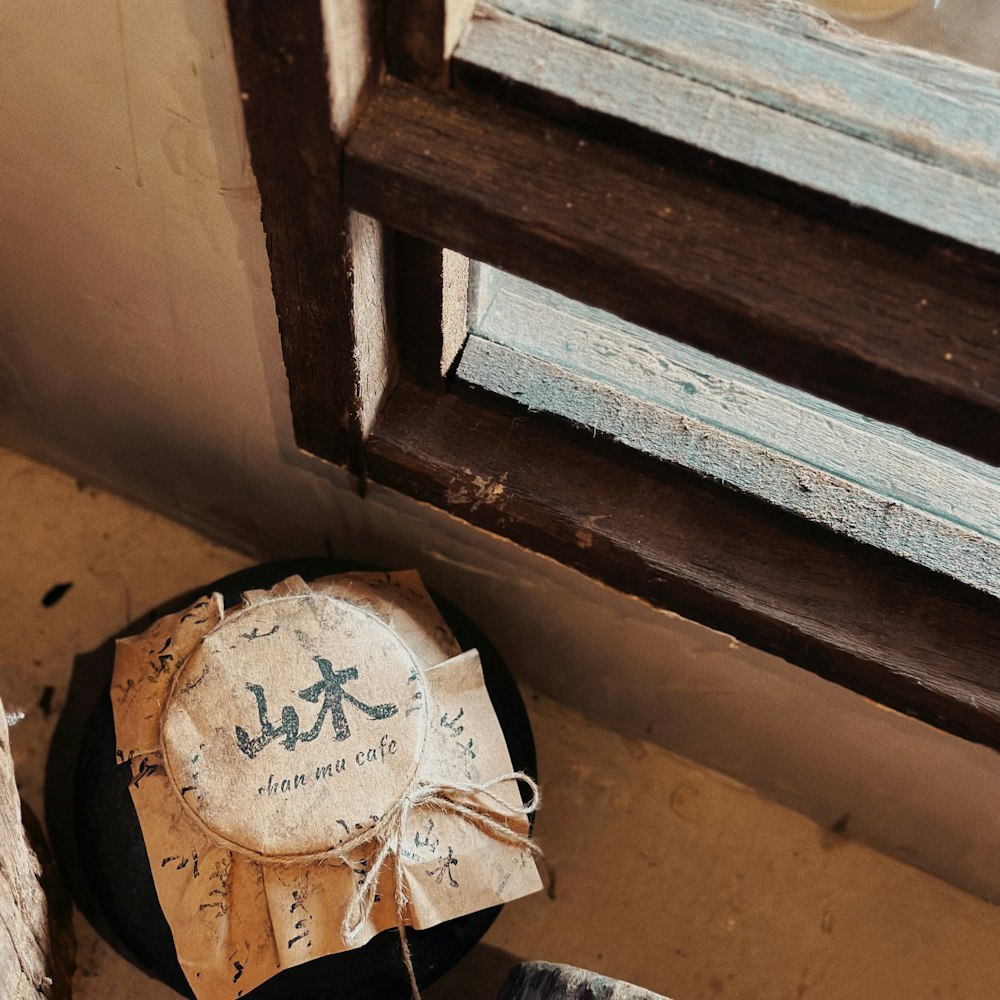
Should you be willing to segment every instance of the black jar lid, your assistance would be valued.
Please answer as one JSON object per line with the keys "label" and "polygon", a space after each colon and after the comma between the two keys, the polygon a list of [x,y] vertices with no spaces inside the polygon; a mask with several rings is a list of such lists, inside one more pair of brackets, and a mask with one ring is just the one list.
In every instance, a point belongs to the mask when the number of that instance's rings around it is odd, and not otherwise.
{"label": "black jar lid", "polygon": [[[108,687],[114,660],[114,639],[146,630],[158,617],[178,611],[203,594],[219,591],[227,607],[238,604],[244,591],[266,589],[295,573],[306,580],[373,567],[325,559],[301,559],[269,563],[235,573],[174,599],[133,623],[90,655],[79,657],[67,709],[54,739],[47,770],[46,805],[53,844],[79,904],[105,938],[124,955],[187,997],[193,996],[178,961],[169,927],[158,901],[141,832],[129,791],[130,767],[115,762],[115,733]],[[396,930],[382,932],[361,948],[320,958],[282,972],[246,994],[243,1000],[281,1000],[293,996],[302,1000],[335,1000],[339,997],[378,1000],[409,997],[410,987]],[[517,686],[492,643],[462,612],[439,596],[431,594],[463,650],[478,649],[486,686],[507,742],[513,769],[536,776],[535,750],[527,714]],[[407,938],[418,983],[425,987],[454,965],[485,933],[501,909],[498,905],[422,930],[407,929]],[[65,804],[72,793],[73,823],[66,823]],[[66,781],[76,753],[74,788]]]}

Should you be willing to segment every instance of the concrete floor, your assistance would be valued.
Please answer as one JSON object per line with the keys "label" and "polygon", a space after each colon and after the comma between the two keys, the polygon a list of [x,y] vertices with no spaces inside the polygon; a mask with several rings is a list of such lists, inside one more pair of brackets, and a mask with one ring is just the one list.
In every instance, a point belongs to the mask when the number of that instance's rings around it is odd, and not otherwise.
{"label": "concrete floor", "polygon": [[[533,957],[572,963],[635,982],[678,1000],[736,997],[746,1000],[929,998],[994,999],[1000,987],[1000,910],[937,879],[840,836],[712,771],[642,741],[626,739],[545,698],[526,692],[538,746],[545,801],[536,829],[550,866],[549,891],[508,906],[481,945],[426,995],[428,1000],[491,999],[514,961]],[[41,814],[44,761],[76,653],[92,648],[160,600],[249,564],[247,555],[223,548],[174,522],[16,455],[0,451],[0,549],[6,586],[0,596],[0,694],[9,713],[24,714],[10,732],[19,782],[28,805]],[[175,994],[126,963],[77,915],[79,948],[75,995],[83,1000],[165,1000]],[[54,584],[73,585],[49,608],[41,600]]]}

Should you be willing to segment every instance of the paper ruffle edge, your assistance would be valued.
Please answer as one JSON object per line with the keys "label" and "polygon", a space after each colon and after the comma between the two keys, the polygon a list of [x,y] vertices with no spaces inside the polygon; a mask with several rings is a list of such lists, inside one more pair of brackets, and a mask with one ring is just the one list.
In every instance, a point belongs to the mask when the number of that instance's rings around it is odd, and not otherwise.
{"label": "paper ruffle edge", "polygon": [[[285,968],[361,945],[398,922],[392,888],[396,872],[383,869],[377,901],[356,940],[349,946],[343,936],[344,918],[374,852],[367,846],[352,855],[354,863],[271,864],[246,857],[210,841],[182,804],[163,767],[159,725],[175,674],[204,637],[224,620],[222,596],[214,594],[156,622],[147,632],[118,642],[112,689],[118,759],[132,768],[131,790],[160,904],[170,926],[180,963],[198,1000],[235,1000]],[[424,673],[429,698],[429,737],[415,780],[433,783],[478,784],[511,772],[505,740],[485,688],[477,652],[461,650],[415,572],[343,574],[307,584],[295,576],[266,591],[248,592],[240,609],[278,598],[319,594],[356,605],[391,627]],[[487,835],[461,816],[417,806],[408,818],[399,858],[408,900],[402,920],[418,929],[527,895],[542,886],[530,852]],[[521,805],[515,781],[499,785],[494,791],[513,808]],[[514,831],[527,834],[527,819],[513,815],[507,820]],[[488,810],[491,803],[471,793],[468,802]],[[461,712],[462,726],[452,725]]]}

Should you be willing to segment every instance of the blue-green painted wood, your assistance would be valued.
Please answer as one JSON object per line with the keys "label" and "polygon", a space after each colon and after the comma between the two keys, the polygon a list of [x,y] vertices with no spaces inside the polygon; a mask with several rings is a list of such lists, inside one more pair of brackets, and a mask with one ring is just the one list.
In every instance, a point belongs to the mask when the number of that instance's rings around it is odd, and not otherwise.
{"label": "blue-green painted wood", "polygon": [[787,0],[571,0],[496,0],[492,6],[481,6],[456,55],[457,59],[721,155],[988,250],[1000,251],[1000,224],[997,209],[1000,181],[1000,75],[951,59],[860,36],[815,9]]}
{"label": "blue-green painted wood", "polygon": [[532,284],[480,265],[479,274],[491,291],[489,307],[474,325],[457,372],[460,380],[517,401],[531,410],[558,415],[646,455],[681,465],[859,540],[1000,597],[1000,472],[984,463],[788,387]]}

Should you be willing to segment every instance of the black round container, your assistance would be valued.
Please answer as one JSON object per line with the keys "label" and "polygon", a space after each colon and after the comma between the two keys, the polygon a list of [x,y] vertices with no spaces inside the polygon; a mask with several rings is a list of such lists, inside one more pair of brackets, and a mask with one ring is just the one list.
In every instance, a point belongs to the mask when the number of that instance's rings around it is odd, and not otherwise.
{"label": "black round container", "polygon": [[[113,638],[92,654],[79,659],[74,683],[62,727],[54,740],[47,773],[46,805],[53,841],[82,909],[115,947],[185,996],[193,996],[177,959],[169,927],[159,905],[137,817],[129,794],[130,767],[115,762],[115,739],[108,685],[113,665]],[[245,995],[244,1000],[348,1000],[402,1000],[411,993],[396,930],[382,932],[361,948],[321,958],[282,972]],[[513,768],[535,776],[535,752],[527,715],[515,683],[490,641],[456,608],[434,594],[435,601],[463,649],[479,649],[486,686],[507,741]],[[121,636],[142,632],[158,618],[181,609],[202,594],[221,592],[227,608],[239,602],[243,591],[268,588],[295,573],[308,580],[367,567],[319,558],[266,564],[231,575],[180,596],[124,629]],[[493,907],[420,931],[408,929],[407,937],[418,982],[425,987],[455,964],[484,934],[501,908]],[[72,829],[65,823],[67,755],[77,752]],[[89,690],[90,713],[80,708]]]}

